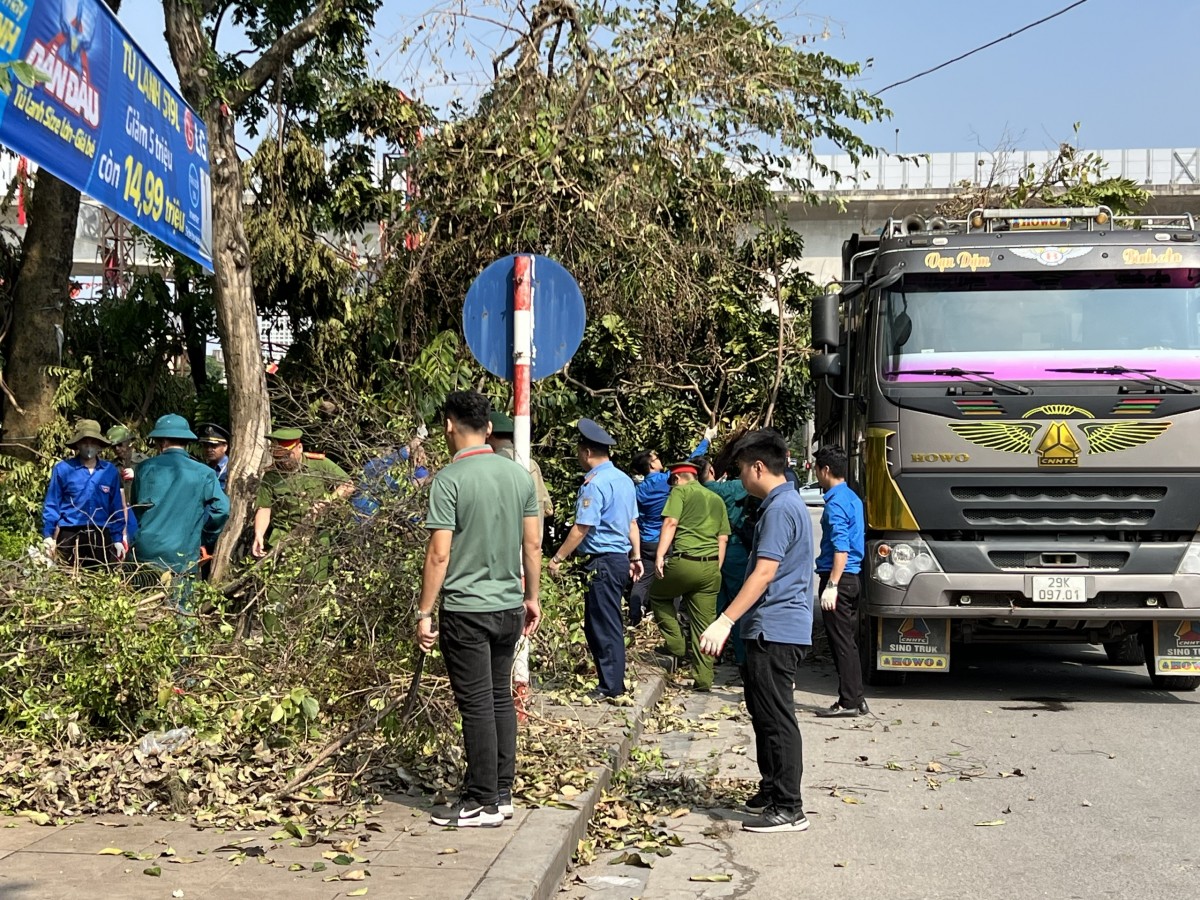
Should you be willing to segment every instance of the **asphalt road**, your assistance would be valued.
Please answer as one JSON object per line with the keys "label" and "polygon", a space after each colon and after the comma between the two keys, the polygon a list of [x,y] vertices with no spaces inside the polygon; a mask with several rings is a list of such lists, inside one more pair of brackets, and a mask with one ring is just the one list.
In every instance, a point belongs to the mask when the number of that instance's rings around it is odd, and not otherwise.
{"label": "asphalt road", "polygon": [[[835,679],[828,663],[816,662],[802,670],[795,697],[804,741],[804,806],[812,824],[805,834],[757,835],[739,830],[744,813],[690,803],[686,814],[661,821],[685,843],[649,868],[608,864],[617,854],[609,851],[575,873],[565,896],[572,898],[843,897],[864,900],[957,900],[964,898],[1200,898],[1200,851],[1195,838],[1196,809],[1200,807],[1200,721],[1196,717],[1200,694],[1172,694],[1151,689],[1144,667],[1110,667],[1099,647],[1035,645],[963,647],[953,673],[912,676],[904,687],[867,690],[873,716],[856,720],[817,720],[811,711],[832,701]],[[745,715],[735,712],[741,689],[719,686],[712,695],[678,694],[680,721],[645,740],[663,751],[665,769],[640,771],[640,778],[676,779],[683,774],[717,788],[731,779],[755,777],[753,739]],[[730,874],[725,883],[689,881],[697,875]]]}

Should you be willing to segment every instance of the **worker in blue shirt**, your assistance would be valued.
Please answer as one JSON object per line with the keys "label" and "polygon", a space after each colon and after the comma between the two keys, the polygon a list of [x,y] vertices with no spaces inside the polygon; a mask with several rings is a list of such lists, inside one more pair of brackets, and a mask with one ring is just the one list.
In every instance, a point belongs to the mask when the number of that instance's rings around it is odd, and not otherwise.
{"label": "worker in blue shirt", "polygon": [[[669,476],[657,452],[649,449],[632,457],[631,466],[635,477],[639,532],[643,575],[634,581],[630,592],[628,616],[631,625],[638,625],[649,611],[648,596],[654,577],[654,565],[662,524],[662,511],[670,492]],[[702,440],[687,458],[694,459],[707,453],[717,429],[710,427],[705,430]]]}
{"label": "worker in blue shirt", "polygon": [[868,714],[857,642],[858,608],[862,590],[860,575],[864,553],[865,527],[862,501],[846,483],[848,471],[848,456],[841,446],[829,445],[820,448],[814,456],[815,475],[824,493],[820,553],[816,565],[819,581],[819,593],[824,622],[839,680],[839,697],[831,706],[816,713],[823,717],[855,717]]}
{"label": "worker in blue shirt", "polygon": [[588,573],[584,613],[585,637],[597,668],[599,687],[591,695],[592,699],[614,698],[625,693],[625,639],[621,609],[623,593],[631,578],[635,580],[643,575],[634,485],[630,478],[614,466],[610,457],[614,440],[597,422],[584,418],[578,424],[577,458],[586,475],[577,499],[575,523],[548,565],[550,573],[557,576],[562,562],[577,551],[585,560],[585,568]]}
{"label": "worker in blue shirt", "polygon": [[[227,521],[230,510],[229,500],[221,489],[216,471],[187,455],[187,444],[197,438],[182,415],[169,414],[159,418],[148,438],[156,443],[159,453],[138,466],[131,494],[134,506],[139,513],[139,532],[133,547],[133,557],[139,563],[183,575],[195,575],[202,543],[212,545]],[[177,596],[182,606],[188,595],[185,589]]]}
{"label": "worker in blue shirt", "polygon": [[745,581],[737,596],[700,637],[701,651],[719,657],[735,623],[740,625],[745,648],[745,664],[741,667],[745,700],[754,732],[760,776],[759,790],[745,802],[745,809],[760,815],[742,823],[743,830],[758,833],[802,832],[810,826],[800,802],[803,767],[802,741],[795,713],[794,689],[797,667],[811,646],[813,561],[811,526],[806,505],[786,478],[787,446],[782,436],[764,429],[748,434],[737,443],[733,456],[748,494],[762,500],[750,550]]}
{"label": "worker in blue shirt", "polygon": [[74,433],[66,445],[75,451],[74,457],[60,461],[53,467],[44,502],[42,536],[45,553],[72,566],[93,567],[121,561],[125,557],[130,522],[123,496],[120,471],[111,463],[99,457],[101,450],[110,445],[96,420],[82,419],[76,423]]}
{"label": "worker in blue shirt", "polygon": [[423,444],[428,436],[428,428],[421,423],[409,445],[396,447],[390,452],[369,461],[364,467],[361,481],[349,500],[359,521],[364,521],[375,515],[381,507],[384,496],[388,494],[398,495],[402,492],[402,478],[416,486],[424,486],[432,479]]}

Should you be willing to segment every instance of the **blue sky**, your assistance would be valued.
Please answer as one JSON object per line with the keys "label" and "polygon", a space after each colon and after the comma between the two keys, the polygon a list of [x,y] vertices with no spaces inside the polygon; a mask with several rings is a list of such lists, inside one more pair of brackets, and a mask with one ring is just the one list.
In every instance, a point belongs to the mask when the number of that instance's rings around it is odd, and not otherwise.
{"label": "blue sky", "polygon": [[[894,119],[860,129],[862,136],[889,151],[897,147],[904,153],[997,149],[1003,142],[1019,149],[1045,149],[1072,138],[1072,123],[1081,122],[1080,144],[1090,149],[1200,146],[1200,93],[1196,89],[1194,61],[1200,26],[1200,0],[1090,0],[1051,21],[942,70],[883,94]],[[856,85],[874,91],[1026,25],[1070,4],[1068,0],[784,0],[774,4],[786,32],[816,36],[815,49],[846,60],[875,60]],[[433,84],[431,67],[395,52],[401,37],[411,29],[415,15],[435,4],[430,0],[385,0],[375,35],[382,76],[437,103],[445,103],[453,89]],[[163,13],[159,0],[124,0],[120,19],[136,40],[172,81],[177,81],[163,38]],[[459,52],[449,63],[469,74],[480,70],[481,63]],[[477,32],[479,53],[495,42],[493,30]],[[502,3],[487,6],[467,0],[466,4],[497,16]]]}

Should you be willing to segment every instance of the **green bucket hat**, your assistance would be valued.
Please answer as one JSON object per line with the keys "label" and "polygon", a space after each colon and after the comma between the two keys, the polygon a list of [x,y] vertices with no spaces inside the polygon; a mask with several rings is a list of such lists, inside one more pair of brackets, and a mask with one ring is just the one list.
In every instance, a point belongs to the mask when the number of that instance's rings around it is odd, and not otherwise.
{"label": "green bucket hat", "polygon": [[134,435],[126,426],[118,424],[110,428],[107,433],[107,439],[111,445],[118,445],[133,439]]}
{"label": "green bucket hat", "polygon": [[192,432],[186,419],[178,414],[166,414],[157,420],[153,431],[147,436],[151,439],[166,439],[196,441],[196,435]]}
{"label": "green bucket hat", "polygon": [[302,439],[303,433],[300,428],[288,427],[277,427],[267,435],[267,439],[278,441],[292,441]]}
{"label": "green bucket hat", "polygon": [[81,419],[76,421],[74,434],[67,443],[67,447],[73,447],[83,439],[92,439],[103,445],[108,446],[111,442],[105,436],[101,430],[98,421],[91,419]]}

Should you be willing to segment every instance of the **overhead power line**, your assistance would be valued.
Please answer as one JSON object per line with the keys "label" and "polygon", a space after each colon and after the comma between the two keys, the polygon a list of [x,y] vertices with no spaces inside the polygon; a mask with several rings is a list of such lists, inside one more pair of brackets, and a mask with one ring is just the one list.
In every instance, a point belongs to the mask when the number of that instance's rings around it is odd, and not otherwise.
{"label": "overhead power line", "polygon": [[1040,25],[1060,16],[1081,5],[1088,0],[1076,0],[1076,1],[1052,14],[1029,24],[1004,36],[991,41],[929,69],[925,70],[907,78],[888,85],[876,92],[873,96],[878,96],[888,90],[908,83],[937,71]]}

